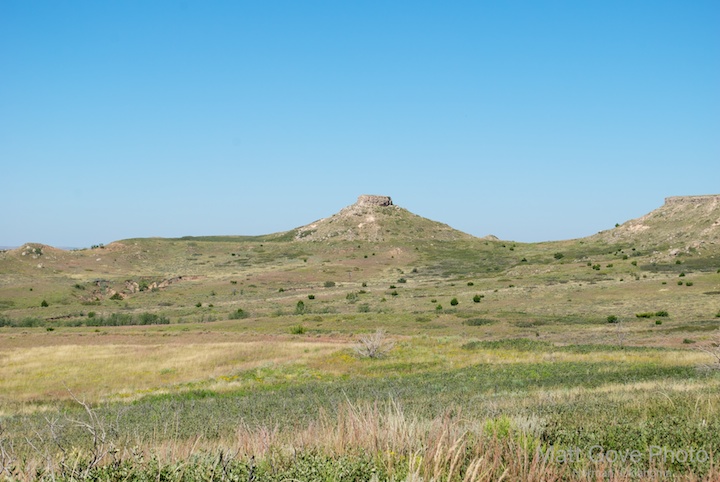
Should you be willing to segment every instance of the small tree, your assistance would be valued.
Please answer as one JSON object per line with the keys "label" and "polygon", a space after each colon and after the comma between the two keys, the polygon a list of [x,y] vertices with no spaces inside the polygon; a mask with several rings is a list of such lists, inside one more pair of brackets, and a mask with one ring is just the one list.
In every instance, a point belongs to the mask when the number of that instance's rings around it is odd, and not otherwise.
{"label": "small tree", "polygon": [[387,355],[394,346],[394,342],[386,337],[384,330],[379,329],[374,333],[360,337],[358,343],[354,349],[357,355],[364,358],[372,358],[374,359],[381,358]]}
{"label": "small tree", "polygon": [[48,307],[49,305],[47,301],[46,300],[42,300],[41,304],[39,305],[42,307]]}

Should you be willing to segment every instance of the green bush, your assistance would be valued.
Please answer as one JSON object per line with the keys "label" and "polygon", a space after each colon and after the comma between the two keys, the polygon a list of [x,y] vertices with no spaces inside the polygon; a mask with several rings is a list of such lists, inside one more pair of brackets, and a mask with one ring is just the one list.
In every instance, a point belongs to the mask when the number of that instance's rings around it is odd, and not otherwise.
{"label": "green bush", "polygon": [[443,309],[442,305],[440,304],[439,304],[436,306],[436,310],[439,311]]}
{"label": "green bush", "polygon": [[241,308],[238,308],[238,309],[230,313],[228,319],[232,320],[243,319],[249,317],[249,313],[245,311]]}
{"label": "green bush", "polygon": [[679,277],[684,277],[687,275],[683,272],[682,271],[679,275]]}
{"label": "green bush", "polygon": [[370,312],[370,305],[366,303],[365,303],[358,305],[358,312],[362,313],[366,313]]}
{"label": "green bush", "polygon": [[557,253],[554,253],[553,258],[557,260],[564,258],[564,254],[559,252],[555,252]]}
{"label": "green bush", "polygon": [[122,295],[118,292],[115,292],[110,298],[110,300],[119,301],[123,299]]}
{"label": "green bush", "polygon": [[42,307],[48,307],[49,305],[47,301],[46,300],[42,300],[41,304],[39,305]]}
{"label": "green bush", "polygon": [[335,287],[336,285],[337,284],[333,281],[325,281],[324,283],[324,287],[327,288]]}
{"label": "green bush", "polygon": [[299,315],[304,314],[306,310],[304,302],[301,300],[300,300],[296,303],[295,314]]}
{"label": "green bush", "polygon": [[480,302],[482,297],[481,296],[476,294],[473,298],[473,302],[478,303]]}
{"label": "green bush", "polygon": [[298,325],[292,326],[290,329],[290,333],[293,334],[299,335],[304,334],[306,333],[306,329],[303,325],[299,324]]}
{"label": "green bush", "polygon": [[692,281],[688,281],[684,284],[687,286],[693,286],[694,283]]}
{"label": "green bush", "polygon": [[615,315],[609,315],[606,319],[608,323],[617,323],[618,321],[618,317]]}
{"label": "green bush", "polygon": [[472,318],[463,321],[463,324],[470,326],[481,326],[490,324],[495,323],[495,320],[486,319],[482,318]]}
{"label": "green bush", "polygon": [[406,279],[401,277],[396,281],[399,283],[406,283],[407,281]]}
{"label": "green bush", "polygon": [[451,299],[450,304],[453,306],[457,306],[459,304],[459,300],[458,302],[457,298],[452,298],[452,301]]}
{"label": "green bush", "polygon": [[655,320],[655,325],[662,325],[662,320]]}
{"label": "green bush", "polygon": [[474,282],[471,281],[467,283],[467,286],[474,286]]}
{"label": "green bush", "polygon": [[308,297],[309,300],[313,300],[315,299],[315,295],[313,294],[309,294]]}

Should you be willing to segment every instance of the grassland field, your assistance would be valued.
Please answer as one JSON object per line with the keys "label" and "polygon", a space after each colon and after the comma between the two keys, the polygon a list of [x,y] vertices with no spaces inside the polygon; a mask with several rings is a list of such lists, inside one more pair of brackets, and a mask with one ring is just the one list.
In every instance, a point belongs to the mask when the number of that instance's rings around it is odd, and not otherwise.
{"label": "grassland field", "polygon": [[[32,480],[516,480],[720,480],[717,462],[720,443],[720,370],[715,369],[720,315],[720,251],[688,251],[669,257],[638,243],[590,239],[528,244],[486,239],[298,242],[289,234],[260,237],[220,237],[130,240],[71,252],[35,245],[0,254],[0,478]],[[361,357],[356,349],[364,336],[383,329],[388,354],[378,358]]]}

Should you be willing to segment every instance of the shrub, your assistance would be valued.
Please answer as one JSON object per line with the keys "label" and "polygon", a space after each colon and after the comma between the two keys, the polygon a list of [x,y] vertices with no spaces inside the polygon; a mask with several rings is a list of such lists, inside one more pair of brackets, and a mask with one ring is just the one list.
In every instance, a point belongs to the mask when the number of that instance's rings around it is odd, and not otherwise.
{"label": "shrub", "polygon": [[655,325],[662,325],[662,320],[655,320]]}
{"label": "shrub", "polygon": [[682,281],[679,281],[678,280],[677,285],[682,286],[683,284],[683,282]]}
{"label": "shrub", "polygon": [[669,313],[667,311],[663,310],[659,311],[658,310],[655,314],[655,316],[660,317],[668,317],[669,315]]}
{"label": "shrub", "polygon": [[679,277],[684,277],[686,276],[685,272],[681,272],[679,275]]}
{"label": "shrub", "polygon": [[290,327],[290,330],[289,330],[291,334],[300,335],[306,333],[306,328],[302,325],[301,324]]}
{"label": "shrub", "polygon": [[370,305],[366,303],[365,303],[358,305],[358,312],[362,313],[366,313],[370,312]]}
{"label": "shrub", "polygon": [[554,253],[553,258],[557,260],[564,258],[564,254],[559,252],[555,252],[557,253]]}
{"label": "shrub", "polygon": [[305,313],[305,305],[303,301],[301,300],[300,300],[296,303],[295,314],[300,315]]}
{"label": "shrub", "polygon": [[633,260],[631,263],[631,265],[636,266],[637,266],[637,261]]}
{"label": "shrub", "polygon": [[199,308],[202,307],[202,303],[200,302],[198,302],[194,305]]}
{"label": "shrub", "polygon": [[692,344],[696,343],[696,341],[688,338],[684,338],[686,339],[683,339],[683,343],[686,344]]}
{"label": "shrub", "polygon": [[381,358],[387,355],[394,346],[394,342],[388,339],[382,329],[378,329],[375,333],[362,336],[359,340],[355,348],[356,354],[361,357],[374,359]]}
{"label": "shrub", "polygon": [[229,314],[229,318],[230,320],[243,319],[248,317],[249,313],[245,311],[241,308],[238,308],[238,309],[234,311]]}
{"label": "shrub", "polygon": [[439,304],[436,306],[436,310],[439,311],[443,309],[442,305],[440,304]]}
{"label": "shrub", "polygon": [[325,281],[324,283],[324,287],[327,288],[335,287],[336,285],[337,284],[333,281]]}
{"label": "shrub", "polygon": [[123,299],[123,297],[119,292],[115,292],[110,298],[110,300],[119,301]]}
{"label": "shrub", "polygon": [[390,294],[393,296],[398,296],[398,294],[397,290],[393,290]]}
{"label": "shrub", "polygon": [[139,315],[137,320],[137,324],[144,325],[148,325],[169,324],[170,320],[167,317],[158,315],[153,313],[143,313]]}
{"label": "shrub", "polygon": [[473,318],[463,321],[463,324],[470,326],[481,326],[490,324],[495,323],[495,320],[486,319],[480,318]]}
{"label": "shrub", "polygon": [[473,298],[473,302],[478,303],[481,301],[481,296],[476,294]]}
{"label": "shrub", "polygon": [[362,282],[361,286],[363,287],[367,287],[367,282]]}
{"label": "shrub", "polygon": [[693,286],[694,283],[690,281],[689,281],[684,284],[687,286]]}
{"label": "shrub", "polygon": [[474,286],[474,282],[471,281],[467,283],[467,286]]}
{"label": "shrub", "polygon": [[395,289],[396,287],[396,285],[392,284],[389,286],[389,289]]}
{"label": "shrub", "polygon": [[406,279],[401,277],[396,281],[399,283],[406,283],[407,281]]}
{"label": "shrub", "polygon": [[309,300],[313,300],[315,299],[315,295],[313,294],[309,294],[308,297]]}
{"label": "shrub", "polygon": [[39,305],[42,307],[48,307],[49,305],[47,301],[46,300],[42,300],[41,304]]}
{"label": "shrub", "polygon": [[457,298],[453,298],[450,302],[451,305],[453,306],[457,306],[459,304],[459,300],[458,302]]}
{"label": "shrub", "polygon": [[609,315],[606,319],[608,323],[617,323],[618,321],[618,317],[615,315]]}
{"label": "shrub", "polygon": [[351,304],[356,302],[358,298],[358,294],[354,292],[348,292],[346,296],[346,300]]}

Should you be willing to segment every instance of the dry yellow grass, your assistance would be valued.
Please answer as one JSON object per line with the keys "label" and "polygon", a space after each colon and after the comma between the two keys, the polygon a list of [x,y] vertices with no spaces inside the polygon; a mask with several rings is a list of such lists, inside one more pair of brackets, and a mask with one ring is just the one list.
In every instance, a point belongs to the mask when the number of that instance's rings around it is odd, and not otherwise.
{"label": "dry yellow grass", "polygon": [[290,365],[303,364],[342,347],[340,343],[305,341],[267,340],[199,343],[70,345],[65,344],[28,348],[13,348],[0,351],[3,368],[0,378],[0,400],[5,404],[66,400],[71,397],[70,391],[83,399],[94,402],[120,397],[127,398],[146,393],[171,389],[178,390],[178,385],[208,380],[234,373],[274,364]]}

